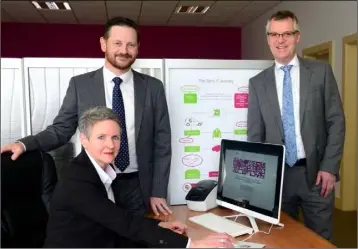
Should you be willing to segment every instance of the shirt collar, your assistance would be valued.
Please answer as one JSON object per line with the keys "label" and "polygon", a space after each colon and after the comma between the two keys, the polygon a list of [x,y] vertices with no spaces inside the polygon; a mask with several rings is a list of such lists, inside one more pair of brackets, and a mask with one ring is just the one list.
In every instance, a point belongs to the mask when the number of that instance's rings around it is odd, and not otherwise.
{"label": "shirt collar", "polygon": [[130,70],[127,72],[119,76],[118,76],[111,71],[105,66],[103,66],[103,74],[105,83],[111,83],[114,77],[120,77],[122,79],[123,83],[130,82],[133,76],[133,74],[132,70]]}
{"label": "shirt collar", "polygon": [[113,168],[109,165],[106,166],[105,169],[102,169],[89,153],[85,150],[85,151],[93,165],[97,172],[103,184],[111,184],[112,182],[116,177],[116,173]]}
{"label": "shirt collar", "polygon": [[[299,66],[299,62],[298,60],[297,53],[292,60],[287,64],[289,65],[293,65],[293,67],[295,67]],[[276,70],[281,70],[279,69],[283,66],[286,66],[280,63],[275,60],[275,64]]]}

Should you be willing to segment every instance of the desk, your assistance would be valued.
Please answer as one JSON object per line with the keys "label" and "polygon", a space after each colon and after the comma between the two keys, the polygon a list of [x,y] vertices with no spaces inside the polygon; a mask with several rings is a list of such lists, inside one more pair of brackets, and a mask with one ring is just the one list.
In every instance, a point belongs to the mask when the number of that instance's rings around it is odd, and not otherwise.
{"label": "desk", "polygon": [[[271,234],[267,235],[263,233],[258,233],[252,236],[247,242],[251,242],[265,244],[266,248],[290,248],[294,247],[299,248],[335,248],[335,246],[307,228],[302,224],[288,216],[286,213],[281,212],[281,223],[285,224],[283,228],[274,225],[271,230]],[[212,231],[189,221],[188,218],[197,215],[204,213],[202,212],[197,212],[189,210],[186,205],[181,206],[172,206],[173,215],[167,216],[162,215],[158,216],[149,215],[151,217],[164,221],[179,220],[188,226],[187,235],[193,239],[203,238],[202,237],[211,233]],[[221,216],[237,214],[235,212],[224,208],[219,207],[209,211]],[[271,225],[257,219],[256,220],[260,231],[268,232]],[[237,220],[241,223],[249,226],[249,220],[245,217],[239,217]],[[250,235],[245,235],[236,237],[238,241],[246,238]]]}

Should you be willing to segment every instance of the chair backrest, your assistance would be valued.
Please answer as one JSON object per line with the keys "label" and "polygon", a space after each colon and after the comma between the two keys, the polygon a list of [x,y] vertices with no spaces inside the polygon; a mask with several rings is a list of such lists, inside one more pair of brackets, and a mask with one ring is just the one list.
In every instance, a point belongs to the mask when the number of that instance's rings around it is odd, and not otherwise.
{"label": "chair backrest", "polygon": [[48,218],[48,213],[51,197],[57,181],[57,175],[54,161],[50,155],[46,153],[38,151],[27,152],[22,155],[14,162],[11,158],[11,153],[1,153],[1,200],[2,208],[1,212],[2,218],[2,235],[5,235],[5,240],[2,240],[1,247],[42,247],[45,237]]}

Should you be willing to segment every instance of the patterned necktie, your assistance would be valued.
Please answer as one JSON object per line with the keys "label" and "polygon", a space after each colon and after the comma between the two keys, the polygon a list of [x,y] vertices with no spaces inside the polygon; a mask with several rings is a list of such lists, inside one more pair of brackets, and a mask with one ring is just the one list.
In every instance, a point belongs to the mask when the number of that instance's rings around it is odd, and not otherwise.
{"label": "patterned necktie", "polygon": [[115,159],[115,165],[122,171],[123,171],[128,167],[130,162],[129,157],[128,141],[126,128],[125,117],[125,112],[123,99],[121,90],[120,89],[120,84],[122,83],[122,79],[118,77],[116,77],[112,80],[115,84],[114,88],[113,88],[112,107],[113,112],[118,115],[119,119],[121,123],[121,134],[120,149],[119,153]]}
{"label": "patterned necktie", "polygon": [[284,72],[283,88],[282,111],[282,119],[284,134],[284,138],[286,149],[286,163],[291,167],[296,163],[297,159],[297,149],[295,131],[294,109],[292,93],[292,86],[290,72],[292,65],[288,65],[280,67]]}

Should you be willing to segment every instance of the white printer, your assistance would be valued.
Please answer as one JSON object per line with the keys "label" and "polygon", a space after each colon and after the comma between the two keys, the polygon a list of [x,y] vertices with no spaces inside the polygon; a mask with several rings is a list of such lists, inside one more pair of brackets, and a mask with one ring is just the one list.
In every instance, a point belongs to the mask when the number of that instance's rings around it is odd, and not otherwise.
{"label": "white printer", "polygon": [[185,200],[186,198],[187,205],[190,210],[197,211],[207,211],[218,206],[216,203],[217,193],[217,181],[213,180],[202,180],[197,183],[187,194]]}

